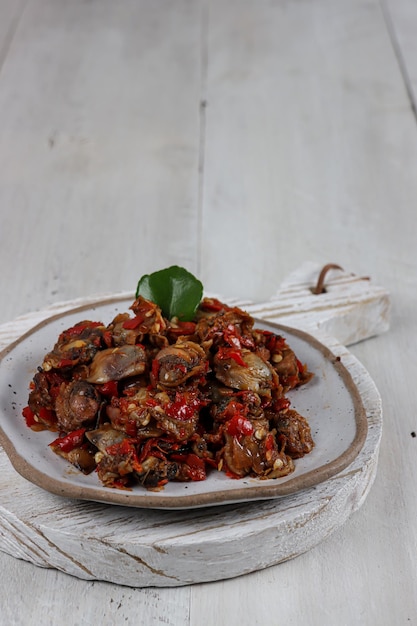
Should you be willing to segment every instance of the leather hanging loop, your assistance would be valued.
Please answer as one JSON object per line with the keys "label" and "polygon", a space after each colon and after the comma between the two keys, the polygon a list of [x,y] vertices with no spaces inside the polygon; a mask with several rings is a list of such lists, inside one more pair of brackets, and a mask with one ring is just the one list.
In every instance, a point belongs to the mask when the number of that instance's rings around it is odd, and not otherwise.
{"label": "leather hanging loop", "polygon": [[316,295],[318,295],[326,292],[325,284],[324,283],[327,273],[331,270],[343,270],[343,268],[336,264],[330,263],[324,266],[320,272],[316,286],[311,288],[311,292]]}

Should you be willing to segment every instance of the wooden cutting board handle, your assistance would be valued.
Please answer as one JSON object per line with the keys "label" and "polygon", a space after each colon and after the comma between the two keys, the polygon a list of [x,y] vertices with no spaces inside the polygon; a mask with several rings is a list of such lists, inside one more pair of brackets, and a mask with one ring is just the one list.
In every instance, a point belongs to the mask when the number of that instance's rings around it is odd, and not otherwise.
{"label": "wooden cutting board handle", "polygon": [[346,271],[335,264],[321,265],[309,262],[304,264],[285,280],[270,301],[260,304],[247,304],[246,309],[254,316],[298,328],[315,335],[319,333],[334,337],[343,345],[347,346],[387,331],[389,327],[391,306],[389,293],[383,288],[373,285],[369,277],[360,277]]}

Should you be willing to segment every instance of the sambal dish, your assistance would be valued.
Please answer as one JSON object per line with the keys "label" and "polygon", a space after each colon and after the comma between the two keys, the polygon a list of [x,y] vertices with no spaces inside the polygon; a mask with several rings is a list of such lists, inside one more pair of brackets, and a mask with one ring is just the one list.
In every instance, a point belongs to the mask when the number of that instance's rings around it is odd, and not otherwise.
{"label": "sambal dish", "polygon": [[51,430],[57,435],[50,445],[52,451],[86,474],[95,471],[103,485],[110,488],[128,489],[139,484],[147,489],[160,490],[170,481],[202,481],[212,471],[221,471],[231,478],[255,477],[266,479],[283,477],[294,471],[294,460],[311,452],[314,445],[308,421],[291,407],[287,392],[307,382],[313,377],[281,335],[255,327],[255,320],[246,312],[235,306],[229,306],[212,297],[202,299],[191,322],[166,318],[157,304],[139,295],[130,307],[131,311],[119,314],[107,325],[101,322],[84,320],[61,333],[52,349],[45,357],[31,382],[28,403],[23,412],[27,425],[34,430]]}

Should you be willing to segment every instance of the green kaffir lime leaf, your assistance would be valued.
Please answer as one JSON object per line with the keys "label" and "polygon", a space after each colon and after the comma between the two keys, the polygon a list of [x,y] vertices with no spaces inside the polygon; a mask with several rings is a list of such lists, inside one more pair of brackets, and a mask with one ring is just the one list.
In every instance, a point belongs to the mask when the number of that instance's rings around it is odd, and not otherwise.
{"label": "green kaffir lime leaf", "polygon": [[184,268],[177,266],[171,266],[171,267],[149,274],[142,276],[138,283],[136,293],[136,297],[141,296],[157,304],[161,309],[164,316],[169,319],[176,317],[182,321],[188,321],[192,320],[202,298],[203,292],[203,287],[202,283]]}

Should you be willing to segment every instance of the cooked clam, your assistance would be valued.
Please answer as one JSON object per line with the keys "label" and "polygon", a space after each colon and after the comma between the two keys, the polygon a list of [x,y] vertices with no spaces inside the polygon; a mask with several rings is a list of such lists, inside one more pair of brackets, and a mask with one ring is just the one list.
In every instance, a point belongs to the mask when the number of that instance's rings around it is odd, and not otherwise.
{"label": "cooked clam", "polygon": [[55,402],[55,408],[57,419],[57,424],[60,429],[65,432],[69,432],[77,429],[93,421],[97,414],[100,406],[100,396],[93,385],[84,380],[75,380],[68,383],[62,383]]}
{"label": "cooked clam", "polygon": [[203,348],[199,345],[191,341],[186,341],[178,340],[176,344],[170,346],[160,350],[156,356],[158,367],[158,379],[161,384],[167,387],[174,387],[184,383],[190,377],[205,373],[207,370],[207,357]]}
{"label": "cooked clam", "polygon": [[249,390],[257,393],[260,395],[270,395],[272,386],[277,386],[278,382],[277,375],[269,364],[259,356],[249,350],[242,350],[240,354],[243,364],[238,363],[235,359],[214,357],[214,369],[216,378],[228,387],[240,390]]}
{"label": "cooked clam", "polygon": [[145,370],[146,366],[146,355],[144,350],[141,346],[135,345],[125,345],[120,347],[104,349],[96,354],[91,364],[87,381],[91,383],[102,384],[112,381],[117,381],[125,378],[142,374]]}

